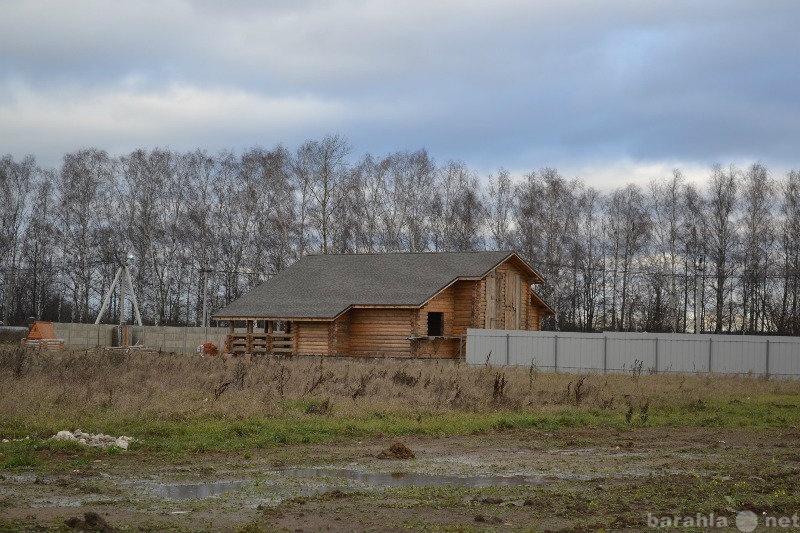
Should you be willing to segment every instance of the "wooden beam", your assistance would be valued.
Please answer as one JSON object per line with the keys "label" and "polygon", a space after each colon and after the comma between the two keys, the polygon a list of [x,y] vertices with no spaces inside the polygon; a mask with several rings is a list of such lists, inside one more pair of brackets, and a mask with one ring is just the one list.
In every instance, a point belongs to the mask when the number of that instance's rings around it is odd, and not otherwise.
{"label": "wooden beam", "polygon": [[257,316],[259,317],[252,316],[248,317],[234,316],[215,316],[212,320],[219,321],[252,321],[256,320],[275,321],[331,321],[335,319],[335,317],[269,317]]}

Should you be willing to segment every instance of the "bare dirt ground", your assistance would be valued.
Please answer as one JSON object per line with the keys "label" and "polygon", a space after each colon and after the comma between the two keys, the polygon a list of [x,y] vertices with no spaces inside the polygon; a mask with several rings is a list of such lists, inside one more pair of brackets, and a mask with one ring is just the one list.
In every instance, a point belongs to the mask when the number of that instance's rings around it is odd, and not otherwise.
{"label": "bare dirt ground", "polygon": [[[714,531],[736,531],[736,511],[752,510],[761,518],[797,514],[800,489],[800,431],[769,429],[634,428],[627,430],[585,428],[553,431],[505,430],[460,437],[403,437],[415,459],[378,459],[394,440],[385,438],[320,445],[295,445],[238,453],[206,453],[175,455],[121,453],[99,459],[54,452],[43,465],[1,473],[0,483],[0,530],[72,531],[64,520],[94,511],[115,531],[560,531],[647,531],[648,517],[689,516],[712,513],[727,520],[728,526]],[[680,531],[703,530],[679,526]]]}

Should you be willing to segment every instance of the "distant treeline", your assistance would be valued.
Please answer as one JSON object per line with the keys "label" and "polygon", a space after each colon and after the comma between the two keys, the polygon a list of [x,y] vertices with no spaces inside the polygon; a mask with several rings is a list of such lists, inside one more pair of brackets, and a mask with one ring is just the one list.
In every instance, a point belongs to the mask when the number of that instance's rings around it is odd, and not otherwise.
{"label": "distant treeline", "polygon": [[713,166],[704,185],[689,184],[677,169],[671,176],[656,176],[648,186],[631,185],[606,192],[560,175],[555,168],[535,170],[515,181],[505,169],[483,177],[460,161],[435,162],[425,150],[356,158],[347,139],[330,135],[290,151],[282,146],[212,154],[205,151],[138,150],[118,158],[94,147],[66,154],[59,168],[41,168],[32,155],[21,160],[6,155],[0,162],[0,321],[20,325],[30,316],[61,321],[93,321],[120,262],[128,256],[144,321],[165,326],[201,323],[205,279],[209,309],[214,311],[307,253],[329,253],[517,249],[547,280],[538,290],[559,314],[544,325],[552,329],[593,331],[597,330],[694,331],[697,306],[703,331],[800,334],[800,171],[774,177],[761,163],[745,168]]}

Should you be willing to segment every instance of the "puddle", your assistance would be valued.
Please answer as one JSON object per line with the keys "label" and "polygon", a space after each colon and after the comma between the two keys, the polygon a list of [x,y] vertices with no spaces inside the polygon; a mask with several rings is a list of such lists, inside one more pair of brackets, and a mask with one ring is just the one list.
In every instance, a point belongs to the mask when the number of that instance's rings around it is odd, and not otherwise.
{"label": "puddle", "polygon": [[255,507],[266,502],[275,504],[285,499],[300,496],[312,496],[332,491],[375,490],[379,491],[395,487],[447,487],[480,489],[494,487],[511,487],[534,486],[566,480],[579,481],[598,481],[609,477],[620,478],[631,478],[680,473],[674,470],[653,471],[649,470],[632,470],[611,475],[563,473],[514,473],[505,475],[489,474],[474,474],[470,475],[405,472],[374,472],[344,468],[307,467],[272,470],[267,478],[188,483],[162,483],[140,482],[134,484],[145,485],[147,491],[157,498],[174,501],[212,498],[221,494],[245,488],[246,490],[235,497],[246,507]]}
{"label": "puddle", "polygon": [[155,485],[152,489],[156,496],[171,500],[200,499],[212,497],[227,492],[239,489],[248,484],[246,481],[224,481],[220,482],[200,483],[168,484]]}
{"label": "puddle", "polygon": [[573,448],[571,449],[559,449],[553,450],[553,453],[564,455],[591,455],[596,453],[596,448]]}
{"label": "puddle", "polygon": [[482,488],[502,486],[527,486],[544,484],[544,479],[540,476],[535,475],[483,476],[464,476],[437,474],[427,474],[399,472],[395,473],[377,473],[343,469],[325,468],[308,468],[306,469],[288,469],[280,471],[281,475],[305,478],[338,478],[369,486],[400,487],[410,486],[419,487],[428,487],[449,486],[467,488]]}
{"label": "puddle", "polygon": [[35,498],[28,503],[31,508],[43,508],[64,507],[75,508],[93,504],[101,503],[105,504],[118,502],[118,499],[110,499],[101,495],[87,495],[83,496],[52,496],[48,498]]}

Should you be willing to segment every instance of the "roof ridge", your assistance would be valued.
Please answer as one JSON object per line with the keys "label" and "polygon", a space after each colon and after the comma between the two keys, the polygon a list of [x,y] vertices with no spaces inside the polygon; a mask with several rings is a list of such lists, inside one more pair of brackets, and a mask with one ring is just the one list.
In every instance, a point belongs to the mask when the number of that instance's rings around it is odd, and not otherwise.
{"label": "roof ridge", "polygon": [[465,251],[423,251],[409,252],[399,251],[377,252],[356,252],[334,253],[324,254],[326,253],[315,253],[307,254],[301,257],[317,257],[340,256],[354,256],[377,255],[383,256],[388,255],[423,255],[446,254],[479,254],[492,253],[519,254],[514,250],[469,250]]}

